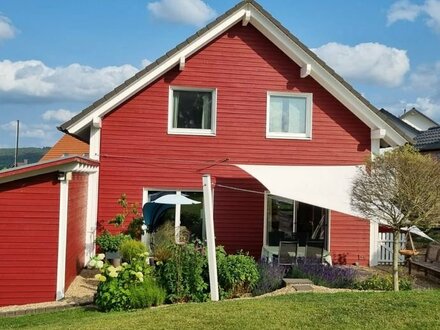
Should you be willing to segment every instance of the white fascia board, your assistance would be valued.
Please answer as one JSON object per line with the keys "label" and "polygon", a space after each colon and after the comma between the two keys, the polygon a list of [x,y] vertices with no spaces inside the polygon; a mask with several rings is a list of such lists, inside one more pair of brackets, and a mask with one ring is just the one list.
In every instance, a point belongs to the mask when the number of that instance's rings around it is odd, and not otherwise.
{"label": "white fascia board", "polygon": [[99,106],[77,122],[68,127],[67,129],[69,133],[74,134],[78,132],[92,122],[93,118],[98,117],[102,117],[130,97],[144,88],[153,81],[175,66],[180,63],[180,59],[183,57],[187,58],[196,52],[204,46],[238,22],[241,21],[246,12],[246,8],[242,8],[227,18],[221,23],[205,32],[202,36],[196,39],[153,69],[147,74],[120,92],[116,94],[107,101]]}
{"label": "white fascia board", "polygon": [[264,35],[290,58],[301,67],[306,67],[310,64],[313,69],[310,73],[311,76],[370,128],[375,129],[384,128],[387,133],[385,140],[392,145],[401,145],[407,142],[406,139],[401,136],[377,115],[372,112],[359,98],[352,93],[339,81],[333,76],[299,46],[295,43],[282,31],[255,8],[251,7],[251,23]]}
{"label": "white fascia board", "polygon": [[97,171],[97,167],[95,166],[82,164],[72,163],[71,164],[59,165],[54,166],[26,172],[19,174],[6,177],[0,179],[0,184],[18,180],[30,177],[36,176],[53,172],[73,172],[92,173]]}

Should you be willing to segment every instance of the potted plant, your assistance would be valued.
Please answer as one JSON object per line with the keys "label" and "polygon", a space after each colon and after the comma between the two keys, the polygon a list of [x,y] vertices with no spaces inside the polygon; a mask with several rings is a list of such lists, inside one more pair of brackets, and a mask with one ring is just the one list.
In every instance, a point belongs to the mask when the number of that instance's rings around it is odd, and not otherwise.
{"label": "potted plant", "polygon": [[130,236],[122,234],[112,235],[109,231],[104,231],[101,235],[97,236],[95,242],[99,247],[101,252],[104,253],[107,260],[113,260],[114,264],[120,263],[121,255],[119,252],[119,249],[123,241],[130,238]]}

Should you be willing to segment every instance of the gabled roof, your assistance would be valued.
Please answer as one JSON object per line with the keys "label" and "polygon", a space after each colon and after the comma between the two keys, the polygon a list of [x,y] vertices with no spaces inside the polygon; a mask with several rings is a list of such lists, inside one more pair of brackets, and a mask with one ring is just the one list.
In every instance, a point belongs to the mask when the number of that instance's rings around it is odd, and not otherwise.
{"label": "gabled roof", "polygon": [[358,92],[323,61],[293,35],[254,0],[244,0],[232,8],[202,29],[129,79],[84,110],[70,120],[58,127],[61,131],[77,136],[84,140],[88,139],[87,134],[95,118],[101,118],[130,97],[144,88],[168,71],[183,61],[189,56],[197,52],[208,43],[237,23],[241,21],[243,25],[251,24],[301,67],[301,77],[311,76],[369,127],[373,130],[381,129],[379,136],[385,131],[384,140],[391,145],[402,145],[408,141],[396,128],[386,123],[382,114]]}
{"label": "gabled roof", "polygon": [[55,172],[67,172],[71,171],[76,172],[94,172],[99,165],[99,162],[91,160],[86,158],[74,156],[75,157],[69,157],[26,165],[0,171],[0,184],[25,178],[48,173]]}
{"label": "gabled roof", "polygon": [[412,116],[416,115],[421,117],[428,121],[428,122],[432,123],[432,127],[439,127],[440,125],[432,119],[427,116],[420,111],[413,107],[413,108],[408,111],[404,111],[406,112],[404,114],[400,116],[400,119],[404,120],[411,117]]}
{"label": "gabled roof", "polygon": [[416,142],[415,147],[421,151],[439,150],[440,148],[440,127],[436,127],[432,128],[422,132],[415,138]]}
{"label": "gabled roof", "polygon": [[89,145],[86,143],[72,136],[65,134],[56,143],[39,161],[46,161],[63,157],[72,156],[83,156],[88,155],[89,151]]}
{"label": "gabled roof", "polygon": [[379,110],[382,114],[385,121],[391,126],[396,128],[409,142],[413,143],[415,142],[414,138],[421,132],[417,130],[417,129],[410,125],[405,122],[393,114],[383,108]]}

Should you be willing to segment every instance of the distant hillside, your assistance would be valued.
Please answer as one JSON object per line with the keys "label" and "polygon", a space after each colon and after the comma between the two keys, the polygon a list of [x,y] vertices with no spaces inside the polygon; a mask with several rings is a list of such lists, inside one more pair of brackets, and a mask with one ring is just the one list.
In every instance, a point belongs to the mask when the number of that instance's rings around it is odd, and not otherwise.
{"label": "distant hillside", "polygon": [[[43,155],[49,151],[50,147],[37,148],[33,147],[26,147],[24,148],[19,148],[18,155],[18,162],[24,162],[25,159],[27,159],[28,163],[34,163],[40,160]],[[0,169],[9,168],[14,164],[15,150],[14,148],[0,148]]]}

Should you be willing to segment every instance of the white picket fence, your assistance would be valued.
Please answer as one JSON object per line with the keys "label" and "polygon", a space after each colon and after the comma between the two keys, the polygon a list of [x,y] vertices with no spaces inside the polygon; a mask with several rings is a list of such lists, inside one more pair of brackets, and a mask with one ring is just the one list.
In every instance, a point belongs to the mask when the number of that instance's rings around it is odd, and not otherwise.
{"label": "white picket fence", "polygon": [[[379,233],[378,246],[379,251],[379,255],[378,264],[392,264],[393,256],[393,233],[387,233]],[[401,249],[404,249],[406,245],[406,236],[403,232],[400,235],[400,243]],[[399,258],[399,263],[403,263],[405,260],[404,256],[400,255]]]}

